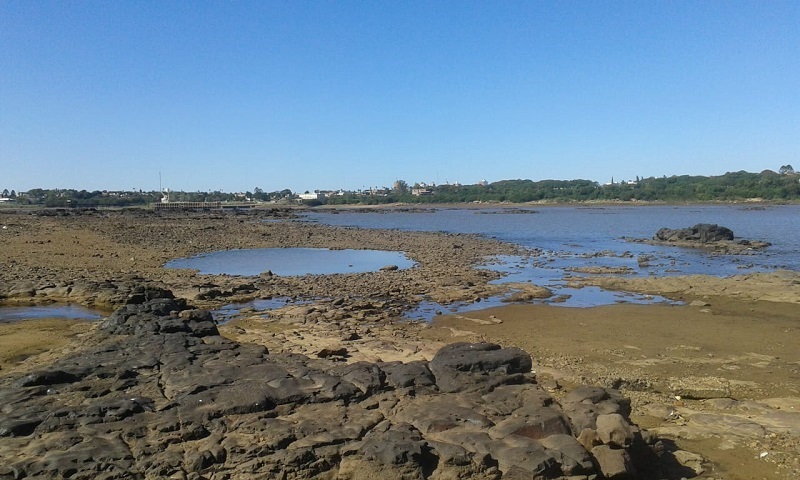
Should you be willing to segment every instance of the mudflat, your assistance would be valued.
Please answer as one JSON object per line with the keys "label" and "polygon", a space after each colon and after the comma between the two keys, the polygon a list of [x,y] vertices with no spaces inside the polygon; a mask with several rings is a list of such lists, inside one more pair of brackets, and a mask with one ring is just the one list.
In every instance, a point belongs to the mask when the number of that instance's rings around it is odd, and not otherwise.
{"label": "mudflat", "polygon": [[[262,344],[273,354],[299,354],[340,364],[430,361],[447,343],[489,341],[530,353],[537,382],[556,399],[564,399],[581,384],[617,389],[631,400],[631,420],[674,446],[680,465],[679,476],[735,479],[796,478],[800,471],[800,276],[794,271],[719,278],[700,276],[632,280],[608,276],[573,281],[620,290],[656,294],[683,301],[686,305],[617,305],[582,309],[520,303],[461,315],[440,316],[431,324],[402,320],[403,312],[426,296],[442,303],[475,300],[502,293],[508,286],[489,284],[498,274],[476,268],[487,254],[519,253],[515,246],[476,236],[337,228],[288,221],[294,214],[288,210],[265,210],[244,215],[183,213],[157,214],[148,211],[30,212],[0,214],[3,268],[0,272],[0,301],[10,304],[67,302],[105,309],[116,309],[156,288],[165,289],[196,307],[213,309],[229,303],[262,298],[289,297],[289,302],[266,317],[259,312],[244,310],[232,321],[219,327],[220,334],[242,345]],[[417,264],[416,268],[358,274],[298,277],[201,275],[194,271],[164,269],[163,264],[172,259],[220,249],[267,247],[371,248],[406,252]],[[96,322],[35,320],[0,325],[0,342],[9,347],[0,358],[0,375],[10,378],[32,372],[95,344]],[[543,296],[540,288],[530,284],[527,299]]]}

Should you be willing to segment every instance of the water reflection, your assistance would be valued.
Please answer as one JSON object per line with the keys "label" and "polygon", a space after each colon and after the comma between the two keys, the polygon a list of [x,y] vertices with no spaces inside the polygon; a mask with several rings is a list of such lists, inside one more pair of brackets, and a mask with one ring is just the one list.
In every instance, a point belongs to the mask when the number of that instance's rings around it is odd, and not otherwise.
{"label": "water reflection", "polygon": [[31,319],[54,318],[74,319],[97,320],[104,317],[101,312],[88,309],[84,307],[76,305],[58,305],[36,306],[0,306],[0,323],[4,323]]}
{"label": "water reflection", "polygon": [[251,312],[255,315],[260,315],[264,318],[268,318],[268,312],[289,305],[300,305],[310,303],[310,301],[299,301],[295,300],[290,297],[275,297],[268,299],[257,299],[246,302],[226,304],[218,309],[211,312],[215,320],[220,324],[224,324],[232,320],[240,315],[245,311]]}
{"label": "water reflection", "polygon": [[393,265],[401,269],[411,268],[414,264],[403,252],[372,250],[355,250],[351,249],[335,250],[320,248],[264,248],[221,251],[203,254],[192,257],[173,260],[165,264],[166,268],[194,269],[203,274],[247,276],[256,276],[268,271],[281,276],[299,276],[309,274],[319,275],[326,274],[362,273],[376,271],[385,266]]}

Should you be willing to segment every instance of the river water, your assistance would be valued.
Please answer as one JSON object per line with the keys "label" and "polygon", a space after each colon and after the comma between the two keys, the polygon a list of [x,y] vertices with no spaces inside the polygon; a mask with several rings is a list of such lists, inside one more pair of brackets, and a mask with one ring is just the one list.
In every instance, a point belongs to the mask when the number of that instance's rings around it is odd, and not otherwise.
{"label": "river water", "polygon": [[[478,234],[516,244],[541,253],[530,257],[494,257],[489,267],[507,274],[500,282],[531,282],[552,288],[558,295],[569,296],[565,306],[589,306],[623,302],[658,302],[666,299],[621,294],[589,287],[578,290],[567,286],[566,277],[583,275],[570,269],[590,267],[622,268],[631,276],[699,274],[722,276],[778,269],[800,270],[800,206],[693,205],[689,206],[549,206],[515,209],[513,214],[504,209],[474,208],[439,208],[422,212],[385,210],[370,212],[340,212],[335,214],[318,210],[307,214],[306,220],[330,225],[369,228]],[[764,251],[743,255],[719,255],[700,250],[635,243],[628,239],[650,239],[661,227],[678,228],[689,227],[699,223],[715,223],[732,229],[737,238],[768,241],[773,244]],[[643,257],[649,258],[646,266],[641,266],[638,260]]]}
{"label": "river water", "polygon": [[[521,209],[535,213],[525,214],[503,214],[503,209],[438,209],[425,213],[389,210],[384,213],[331,213],[313,212],[305,216],[309,220],[331,225],[371,228],[479,234],[531,248],[543,249],[545,258],[556,260],[563,266],[593,264],[586,256],[602,252],[617,254],[649,255],[669,260],[668,265],[655,265],[647,269],[639,269],[635,258],[621,258],[610,263],[636,267],[636,274],[677,274],[700,273],[722,276],[751,271],[781,268],[800,270],[800,205],[757,207],[734,205],[716,206],[615,206],[593,207],[550,206]],[[732,229],[737,238],[768,241],[774,244],[763,252],[756,252],[752,255],[726,256],[714,255],[698,250],[632,243],[625,238],[652,238],[660,227],[679,228],[692,226],[698,223],[715,223]]]}

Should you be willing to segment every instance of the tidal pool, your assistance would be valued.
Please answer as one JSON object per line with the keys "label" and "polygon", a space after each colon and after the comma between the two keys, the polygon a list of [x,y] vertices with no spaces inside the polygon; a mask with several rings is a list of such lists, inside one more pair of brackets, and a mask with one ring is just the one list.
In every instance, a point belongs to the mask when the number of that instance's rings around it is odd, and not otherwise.
{"label": "tidal pool", "polygon": [[104,316],[99,312],[75,305],[47,305],[45,306],[0,306],[0,323],[4,323],[30,319],[53,318],[98,320]]}
{"label": "tidal pool", "polygon": [[301,305],[311,303],[308,301],[297,301],[289,297],[276,297],[268,299],[256,299],[248,302],[227,304],[211,312],[215,320],[220,324],[224,324],[237,317],[245,309],[252,311],[252,315],[261,315],[266,318],[270,310],[281,308],[290,305]]}
{"label": "tidal pool", "polygon": [[401,252],[373,250],[356,250],[352,249],[334,250],[319,248],[265,248],[221,251],[173,260],[165,264],[165,268],[195,269],[204,274],[246,276],[256,276],[268,271],[281,276],[300,276],[308,274],[328,274],[361,273],[376,271],[385,266],[393,265],[404,270],[413,266],[414,262]]}

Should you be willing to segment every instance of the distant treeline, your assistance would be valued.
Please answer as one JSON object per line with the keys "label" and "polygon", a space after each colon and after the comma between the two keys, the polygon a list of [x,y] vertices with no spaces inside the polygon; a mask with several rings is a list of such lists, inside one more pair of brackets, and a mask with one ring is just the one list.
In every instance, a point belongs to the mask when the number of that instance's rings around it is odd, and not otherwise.
{"label": "distant treeline", "polygon": [[[49,207],[111,207],[144,206],[160,202],[164,195],[157,191],[92,191],[68,189],[42,189],[38,188],[6,197],[14,200],[17,205],[35,205]],[[196,202],[230,202],[253,201],[268,201],[292,197],[292,192],[288,190],[273,192],[264,192],[257,188],[255,193],[248,192],[242,193],[227,193],[218,191],[206,192],[169,192],[169,201]]]}
{"label": "distant treeline", "polygon": [[[411,188],[403,181],[396,182],[394,189],[386,189],[379,194],[363,192],[339,192],[304,202],[309,205],[416,203],[446,203],[501,202],[519,203],[543,201],[557,203],[599,201],[641,201],[692,202],[735,201],[757,198],[769,201],[800,202],[800,175],[787,165],[781,168],[780,173],[768,170],[758,173],[730,172],[720,176],[682,176],[638,178],[632,181],[618,182],[603,185],[589,180],[505,180],[483,185],[450,185],[428,186],[423,189]],[[149,192],[135,191],[124,192],[33,189],[10,196],[16,203],[22,205],[39,205],[49,207],[102,207],[143,206],[159,202],[164,195],[156,191]],[[288,189],[267,193],[256,187],[253,192],[236,193],[214,192],[169,192],[170,201],[204,202],[267,201],[297,202],[300,198]]]}
{"label": "distant treeline", "polygon": [[409,192],[392,191],[388,196],[365,196],[347,195],[325,199],[327,204],[360,203],[372,204],[402,202],[415,203],[499,202],[521,203],[543,201],[553,202],[624,201],[706,202],[717,201],[733,201],[757,198],[773,201],[800,201],[800,176],[792,171],[779,173],[768,170],[760,173],[732,172],[719,176],[692,176],[652,177],[602,185],[589,180],[506,180],[483,185],[444,185],[428,188],[432,194],[416,196]]}

